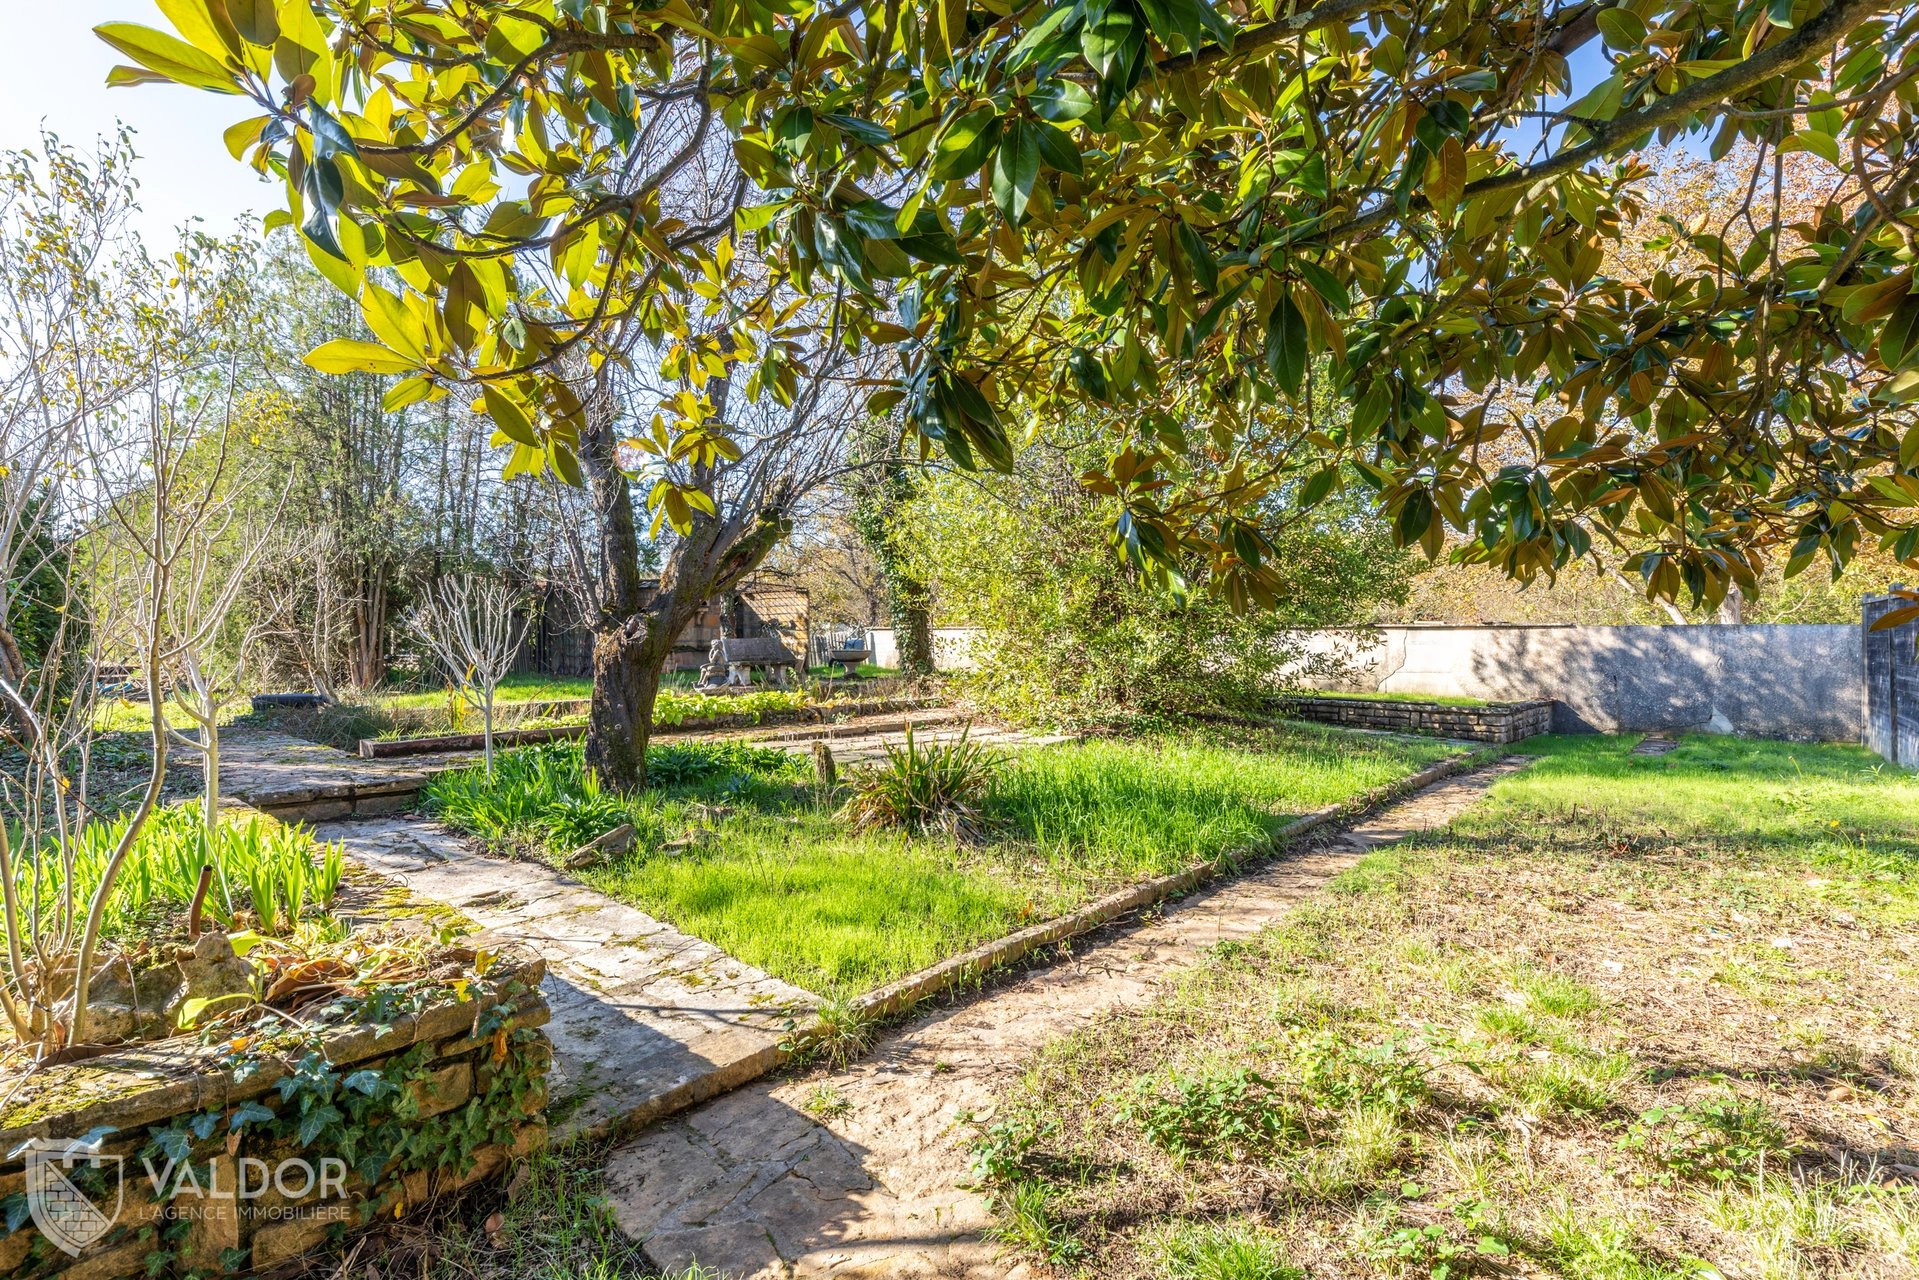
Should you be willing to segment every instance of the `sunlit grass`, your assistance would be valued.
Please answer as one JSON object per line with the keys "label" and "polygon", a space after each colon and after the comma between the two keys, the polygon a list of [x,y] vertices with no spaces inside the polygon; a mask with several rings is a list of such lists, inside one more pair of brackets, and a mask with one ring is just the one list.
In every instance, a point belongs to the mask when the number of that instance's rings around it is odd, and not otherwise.
{"label": "sunlit grass", "polygon": [[[1538,757],[1528,770],[1501,777],[1445,830],[1379,847],[1261,935],[1230,943],[1169,982],[1160,996],[1051,1046],[995,1104],[975,1155],[1002,1154],[991,1190],[1003,1223],[1012,1221],[1012,1191],[1047,1204],[1056,1230],[1026,1261],[1070,1251],[1086,1277],[1169,1273],[1164,1241],[1205,1236],[1215,1222],[1309,1251],[1315,1275],[1555,1274],[1592,1280],[1675,1280],[1720,1266],[1728,1276],[1908,1275],[1919,1260],[1919,1194],[1887,1174],[1884,1120],[1912,1109],[1912,951],[1919,904],[1919,781],[1850,746],[1769,743],[1696,735],[1665,756],[1633,756],[1634,736],[1530,739],[1512,749]],[[1258,1150],[1172,1153],[1126,1105],[1141,1080],[1229,1080],[1259,1077],[1271,1110],[1299,1109],[1314,1081],[1372,1090]],[[1426,1088],[1396,1111],[1347,1064],[1392,1037]],[[1198,1129],[1245,1112],[1228,1089],[1187,1089],[1185,1122]],[[1251,1179],[1283,1191],[1254,1200],[1243,1193]]]}
{"label": "sunlit grass", "polygon": [[509,752],[491,783],[478,770],[440,776],[429,791],[429,803],[444,820],[485,840],[557,859],[625,820],[635,826],[633,853],[579,874],[598,889],[641,907],[790,982],[825,994],[865,990],[1047,916],[1080,906],[1102,891],[1254,846],[1298,815],[1393,781],[1446,754],[1439,744],[1349,735],[1330,729],[1195,729],[1186,735],[1047,746],[1015,754],[1003,761],[984,805],[986,841],[976,846],[885,830],[855,831],[836,813],[847,787],[823,795],[810,784],[810,762],[774,750],[742,755],[698,776],[671,762],[721,748],[655,747],[654,788],[632,797],[602,793],[585,778],[576,743]]}

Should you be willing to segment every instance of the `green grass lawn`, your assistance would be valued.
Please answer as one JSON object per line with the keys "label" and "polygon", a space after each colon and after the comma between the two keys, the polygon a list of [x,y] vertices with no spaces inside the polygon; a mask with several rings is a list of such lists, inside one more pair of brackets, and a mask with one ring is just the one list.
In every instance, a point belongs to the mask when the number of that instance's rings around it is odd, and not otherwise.
{"label": "green grass lawn", "polygon": [[633,799],[604,795],[582,782],[578,745],[566,744],[511,752],[491,786],[476,772],[441,776],[429,792],[428,805],[450,824],[497,846],[555,859],[623,821],[633,821],[640,838],[633,854],[582,875],[594,888],[633,903],[779,977],[823,994],[854,994],[917,970],[958,951],[1084,903],[1105,890],[1244,849],[1298,815],[1404,776],[1448,753],[1438,744],[1366,737],[1310,727],[1223,730],[1197,727],[1174,738],[1105,740],[1032,749],[1007,758],[983,806],[989,840],[973,846],[891,832],[855,832],[835,813],[847,790],[824,796],[811,786],[809,762],[773,748],[656,747],[650,759],[656,787]]}
{"label": "green grass lawn", "polygon": [[1633,738],[1538,738],[1516,748],[1539,757],[1444,831],[1375,852],[1259,939],[1221,948],[1162,999],[1051,1046],[999,1102],[976,1154],[1018,1255],[1088,1278],[1555,1276],[1578,1280],[1915,1276],[1919,1268],[1919,958],[1919,777],[1885,768],[1861,749],[1690,736],[1670,755],[1632,757]]}
{"label": "green grass lawn", "polygon": [[[591,698],[592,680],[588,677],[555,677],[521,674],[507,676],[499,686],[496,695],[496,704],[575,700]],[[419,692],[382,692],[371,699],[377,706],[394,709],[444,710],[450,695],[444,688]]]}

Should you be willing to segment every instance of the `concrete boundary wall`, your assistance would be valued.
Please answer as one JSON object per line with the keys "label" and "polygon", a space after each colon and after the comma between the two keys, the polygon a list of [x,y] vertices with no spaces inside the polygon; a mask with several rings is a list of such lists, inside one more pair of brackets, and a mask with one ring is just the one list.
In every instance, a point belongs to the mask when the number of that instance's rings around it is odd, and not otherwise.
{"label": "concrete boundary wall", "polygon": [[1340,681],[1310,681],[1315,687],[1473,697],[1491,701],[1556,700],[1553,728],[1558,732],[1627,732],[1704,730],[1770,738],[1858,742],[1863,736],[1865,686],[1859,625],[1774,625],[1714,626],[1390,626],[1357,631],[1295,632],[1307,654],[1348,671]]}
{"label": "concrete boundary wall", "polygon": [[[975,665],[971,650],[978,629],[969,627],[933,628],[934,667],[936,671],[958,671],[973,670]],[[899,664],[898,649],[894,627],[873,627],[868,629],[867,635],[873,651],[870,661],[880,667],[897,668]]]}

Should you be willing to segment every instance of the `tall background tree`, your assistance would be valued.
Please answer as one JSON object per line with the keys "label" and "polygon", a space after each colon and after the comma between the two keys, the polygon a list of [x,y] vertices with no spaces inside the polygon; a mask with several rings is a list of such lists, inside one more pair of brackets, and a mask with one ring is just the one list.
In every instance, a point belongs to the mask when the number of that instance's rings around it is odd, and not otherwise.
{"label": "tall background tree", "polygon": [[910,556],[910,506],[920,490],[918,468],[902,454],[898,424],[879,419],[867,422],[856,440],[857,455],[865,465],[850,481],[852,525],[879,565],[884,581],[888,618],[894,632],[901,675],[920,679],[933,674],[932,599],[924,568]]}

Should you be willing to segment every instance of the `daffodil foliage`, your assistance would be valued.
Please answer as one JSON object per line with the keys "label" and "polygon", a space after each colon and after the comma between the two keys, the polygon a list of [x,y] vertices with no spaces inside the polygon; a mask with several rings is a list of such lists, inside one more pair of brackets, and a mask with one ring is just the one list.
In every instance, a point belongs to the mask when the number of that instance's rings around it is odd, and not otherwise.
{"label": "daffodil foliage", "polygon": [[[646,355],[677,386],[631,442],[670,461],[732,456],[714,378],[754,398],[789,399],[809,355],[833,344],[889,348],[868,403],[962,466],[1006,466],[1032,424],[1058,414],[1102,423],[1110,461],[1084,481],[1117,499],[1119,541],[1144,566],[1202,566],[1237,603],[1270,599],[1271,520],[1370,485],[1404,541],[1497,563],[1527,579],[1601,545],[1619,548],[1657,594],[1716,600],[1771,556],[1838,564],[1866,540],[1919,559],[1919,302],[1913,279],[1919,11],[1875,0],[895,0],[159,0],[173,32],[112,23],[99,32],[134,63],[115,82],[175,81],[252,100],[226,138],[234,154],[278,175],[319,267],[360,300],[378,344],[331,343],[311,356],[319,368],[396,373],[392,404],[463,387],[490,411],[517,467],[575,472],[579,368]],[[1727,206],[1687,222],[1643,204],[1654,142],[1746,161]],[[700,504],[665,465],[652,501],[677,524]],[[1816,216],[1787,223],[1786,176],[1820,186]]]}

